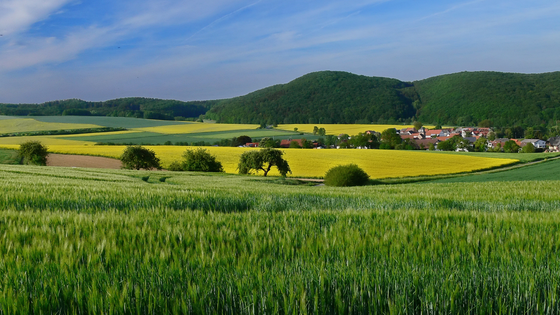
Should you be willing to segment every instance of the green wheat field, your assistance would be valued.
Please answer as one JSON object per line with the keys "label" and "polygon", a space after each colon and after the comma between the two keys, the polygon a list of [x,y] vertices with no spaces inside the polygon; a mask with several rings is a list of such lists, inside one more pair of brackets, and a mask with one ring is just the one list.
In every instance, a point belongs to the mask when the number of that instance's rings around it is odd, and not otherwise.
{"label": "green wheat field", "polygon": [[230,175],[43,167],[0,165],[0,314],[368,314],[514,314],[557,314],[560,310],[560,191],[556,180],[386,185],[346,188],[282,184],[282,180]]}

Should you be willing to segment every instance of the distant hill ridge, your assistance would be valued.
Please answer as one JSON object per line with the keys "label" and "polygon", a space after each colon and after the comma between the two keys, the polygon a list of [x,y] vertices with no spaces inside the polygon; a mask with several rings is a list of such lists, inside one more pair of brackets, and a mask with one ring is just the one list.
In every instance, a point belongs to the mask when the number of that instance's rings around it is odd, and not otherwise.
{"label": "distant hill ridge", "polygon": [[45,115],[80,114],[124,116],[164,119],[172,119],[176,117],[197,117],[201,115],[225,123],[255,123],[260,124],[289,123],[392,123],[418,120],[424,123],[455,125],[475,125],[484,120],[490,120],[495,126],[509,126],[520,125],[531,126],[555,124],[560,118],[560,72],[537,74],[526,74],[491,72],[464,72],[437,76],[415,82],[405,82],[392,78],[371,77],[336,71],[323,71],[307,74],[288,83],[271,86],[242,96],[229,99],[192,102],[138,98],[119,99],[103,102],[87,102],[79,100],[58,101],[41,104],[0,104],[0,115]]}
{"label": "distant hill ridge", "polygon": [[92,102],[75,99],[53,101],[40,104],[4,104],[0,103],[0,114],[10,116],[57,116],[61,115],[94,116],[105,116],[132,117],[154,119],[172,120],[176,117],[198,117],[206,113],[211,106],[218,101],[196,101],[186,102],[174,100],[166,100],[149,98],[133,97],[128,98],[123,98],[101,102]]}

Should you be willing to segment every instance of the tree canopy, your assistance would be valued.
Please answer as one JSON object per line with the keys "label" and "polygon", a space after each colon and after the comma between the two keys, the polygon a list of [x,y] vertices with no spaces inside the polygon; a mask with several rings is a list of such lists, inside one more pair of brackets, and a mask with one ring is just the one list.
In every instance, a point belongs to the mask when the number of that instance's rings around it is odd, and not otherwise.
{"label": "tree canopy", "polygon": [[123,168],[128,169],[133,169],[138,170],[143,169],[150,170],[154,168],[161,169],[160,163],[160,159],[156,157],[155,152],[152,150],[145,148],[141,146],[127,146],[120,158],[123,164]]}
{"label": "tree canopy", "polygon": [[207,150],[202,148],[197,148],[199,149],[193,150],[187,149],[183,154],[183,161],[182,166],[183,170],[188,171],[214,172],[224,172],[221,162],[217,161],[215,156],[211,155]]}
{"label": "tree canopy", "polygon": [[250,174],[254,171],[255,172],[263,171],[265,178],[273,166],[277,168],[280,174],[284,177],[288,174],[292,172],[287,161],[283,159],[283,152],[277,149],[271,148],[263,148],[265,149],[244,152],[241,156],[238,165],[239,174]]}
{"label": "tree canopy", "polygon": [[35,165],[42,165],[42,166],[46,165],[48,153],[48,148],[42,144],[38,141],[28,141],[21,144],[18,152],[23,164],[30,165],[28,164]]}
{"label": "tree canopy", "polygon": [[[344,72],[324,71],[307,74],[286,84],[273,86],[239,97],[220,101],[205,115],[210,118],[224,123],[253,123],[260,124],[264,122],[268,124],[281,123],[366,123],[377,122],[381,119],[394,121],[412,116],[416,113],[412,105],[416,93],[406,94],[403,89],[412,87],[412,83],[407,83],[394,79],[362,76]],[[320,134],[318,128],[315,133]]]}

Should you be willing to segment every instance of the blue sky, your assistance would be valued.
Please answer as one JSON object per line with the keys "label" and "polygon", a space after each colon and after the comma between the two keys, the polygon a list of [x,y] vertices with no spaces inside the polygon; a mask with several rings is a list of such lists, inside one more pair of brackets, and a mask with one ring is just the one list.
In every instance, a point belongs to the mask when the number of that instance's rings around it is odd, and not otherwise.
{"label": "blue sky", "polygon": [[560,2],[556,0],[476,0],[456,1],[358,0],[352,1],[312,0],[305,1],[279,0],[183,0],[122,0],[118,1],[46,0],[0,0],[0,103],[36,103],[59,99],[77,98],[94,101],[133,96],[186,100],[220,99],[242,95],[274,84],[285,83],[309,72],[325,70],[346,71],[362,75],[391,77],[407,81],[419,80],[432,76],[462,71],[494,71],[532,73],[560,71]]}

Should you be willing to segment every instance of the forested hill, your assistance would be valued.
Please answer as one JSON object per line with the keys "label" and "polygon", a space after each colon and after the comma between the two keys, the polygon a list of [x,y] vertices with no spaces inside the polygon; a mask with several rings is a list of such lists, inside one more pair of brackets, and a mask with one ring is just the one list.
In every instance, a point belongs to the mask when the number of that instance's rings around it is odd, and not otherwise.
{"label": "forested hill", "polygon": [[464,72],[434,77],[409,83],[393,79],[361,76],[343,72],[324,71],[306,75],[287,84],[274,86],[240,97],[221,101],[208,112],[207,116],[222,122],[283,123],[381,123],[417,120],[426,123],[453,125],[475,125],[484,120],[489,119],[494,126],[510,126],[519,125],[534,126],[550,124],[560,119],[560,72],[537,74],[524,74],[489,72]]}
{"label": "forested hill", "polygon": [[173,100],[167,100],[133,97],[135,98],[123,98],[101,102],[90,102],[77,99],[73,99],[60,101],[53,101],[40,104],[0,104],[0,115],[25,116],[46,116],[69,115],[80,115],[85,116],[89,115],[110,116],[133,117],[155,119],[173,119],[176,117],[198,117],[206,113],[210,107],[219,101],[199,101],[185,102]]}
{"label": "forested hill", "polygon": [[221,101],[208,112],[206,116],[219,122],[233,123],[366,123],[410,118],[416,114],[412,104],[415,99],[414,85],[394,79],[362,76],[344,72],[325,71],[308,74],[286,84],[269,87],[244,96]]}
{"label": "forested hill", "polygon": [[491,72],[462,72],[453,74],[439,76],[414,82],[415,89],[420,97],[421,102],[418,117],[420,121],[433,123],[465,125],[472,125],[486,119],[490,120],[497,126],[508,126],[521,125],[534,126],[542,124],[547,124],[560,119],[560,72],[556,72],[540,74],[522,74]]}
{"label": "forested hill", "polygon": [[464,72],[439,76],[413,82],[403,82],[396,79],[363,76],[344,72],[325,71],[307,74],[286,84],[276,85],[239,97],[221,100],[187,102],[142,98],[125,98],[101,102],[88,102],[80,100],[53,101],[41,104],[0,104],[0,115],[84,115],[127,116],[157,119],[173,119],[177,117],[197,117],[203,114],[208,118],[227,123],[318,123],[386,123],[409,122],[415,119],[427,124],[458,125],[475,125],[484,120],[490,120],[495,127],[506,127],[518,125],[533,126],[553,125],[560,117],[560,72],[537,74],[522,74],[491,72]]}

